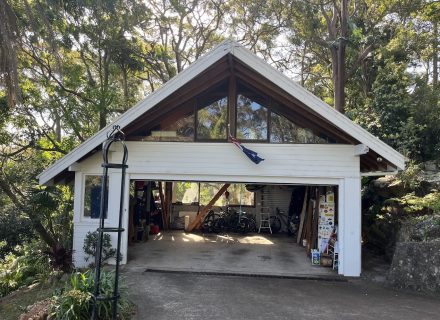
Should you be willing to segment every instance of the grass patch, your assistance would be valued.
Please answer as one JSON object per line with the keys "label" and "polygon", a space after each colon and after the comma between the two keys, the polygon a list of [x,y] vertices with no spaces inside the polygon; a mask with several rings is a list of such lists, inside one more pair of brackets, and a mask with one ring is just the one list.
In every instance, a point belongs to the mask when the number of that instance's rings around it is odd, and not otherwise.
{"label": "grass patch", "polygon": [[33,285],[29,287],[20,289],[0,299],[0,320],[17,320],[21,314],[26,311],[26,307],[33,304],[38,301],[45,299],[52,296],[54,290],[63,286],[63,282],[57,282],[54,284],[49,284],[49,283]]}

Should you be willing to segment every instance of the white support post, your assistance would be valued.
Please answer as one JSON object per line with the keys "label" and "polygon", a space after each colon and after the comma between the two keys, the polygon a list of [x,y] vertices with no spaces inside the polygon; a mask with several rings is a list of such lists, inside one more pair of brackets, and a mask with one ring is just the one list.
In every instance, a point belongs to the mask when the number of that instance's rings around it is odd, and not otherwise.
{"label": "white support post", "polygon": [[[122,174],[118,169],[118,173],[112,170],[109,170],[108,195],[108,207],[107,218],[105,221],[105,227],[117,227],[118,225],[119,212],[120,202],[120,198],[121,180]],[[115,232],[109,233],[111,239],[111,243],[112,247],[116,249],[117,243],[117,233]],[[113,264],[114,262],[112,258],[109,263]]]}
{"label": "white support post", "polygon": [[74,193],[74,204],[73,202],[74,207],[73,208],[74,212],[73,219],[73,223],[74,225],[79,222],[80,222],[81,218],[83,199],[83,175],[79,171],[75,172]]}
{"label": "white support post", "polygon": [[361,270],[361,192],[361,181],[360,177],[356,177],[352,178],[346,178],[341,181],[339,185],[339,243],[340,259],[338,271],[341,275],[356,277],[360,276]]}
{"label": "white support post", "polygon": [[[120,203],[121,183],[122,174],[120,170],[116,171],[109,171],[109,181],[108,204],[108,213],[107,218],[105,222],[105,227],[117,227],[118,225]],[[127,258],[128,236],[128,225],[129,191],[129,175],[126,175],[125,187],[124,194],[124,204],[122,220],[122,226],[125,230],[121,235],[121,249],[122,259],[121,264],[126,264]],[[110,233],[111,239],[112,247],[116,248],[117,244],[117,233]]]}
{"label": "white support post", "polygon": [[124,208],[122,221],[123,225],[123,227],[125,230],[122,234],[121,250],[122,258],[121,264],[127,264],[128,246],[129,221],[130,191],[130,175],[126,174],[125,188],[124,195]]}
{"label": "white support post", "polygon": [[81,173],[77,171],[75,174],[74,196],[73,211],[74,211],[73,218],[73,258],[73,264],[77,267],[81,267],[85,266],[83,250],[82,244],[84,239],[78,239],[80,238],[78,230],[78,225],[81,220],[82,207],[83,201],[83,177]]}

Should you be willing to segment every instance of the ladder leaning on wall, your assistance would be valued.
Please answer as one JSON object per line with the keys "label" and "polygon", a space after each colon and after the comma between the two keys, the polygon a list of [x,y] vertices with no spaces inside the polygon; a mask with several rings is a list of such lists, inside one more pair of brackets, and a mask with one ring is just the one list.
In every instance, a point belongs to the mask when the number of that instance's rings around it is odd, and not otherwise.
{"label": "ladder leaning on wall", "polygon": [[[102,155],[103,153],[103,173],[101,181],[101,196],[100,215],[98,233],[97,251],[96,252],[93,303],[91,319],[93,320],[98,318],[97,310],[98,304],[103,301],[112,301],[112,319],[117,320],[117,305],[120,297],[119,292],[119,268],[121,257],[121,235],[124,230],[122,227],[122,218],[124,205],[125,177],[127,167],[128,151],[125,142],[125,136],[118,126],[113,126],[113,130],[107,135],[107,139],[103,144]],[[115,273],[114,288],[111,296],[102,296],[100,290],[100,283],[102,263],[102,242],[104,233],[117,233],[117,245],[116,252]],[[104,223],[107,209],[108,209],[108,171],[110,168],[115,169],[121,169],[122,174],[121,179],[120,199],[118,227],[105,227]],[[119,143],[123,148],[123,155],[121,163],[110,163],[108,157],[110,148],[113,143]]]}

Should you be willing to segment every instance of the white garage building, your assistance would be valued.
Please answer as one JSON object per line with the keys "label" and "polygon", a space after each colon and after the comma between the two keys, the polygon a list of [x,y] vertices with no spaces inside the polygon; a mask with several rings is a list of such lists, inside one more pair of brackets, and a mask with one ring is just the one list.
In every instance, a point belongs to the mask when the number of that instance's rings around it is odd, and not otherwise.
{"label": "white garage building", "polygon": [[[90,213],[90,207],[86,202],[89,182],[102,174],[102,159],[100,151],[108,133],[114,125],[119,125],[126,135],[128,151],[124,217],[124,228],[128,230],[129,194],[130,180],[181,181],[299,185],[336,186],[337,190],[338,235],[340,256],[338,273],[347,276],[359,276],[361,271],[361,176],[392,174],[404,169],[404,157],[399,153],[238,44],[227,40],[126,112],[109,125],[40,174],[39,181],[43,185],[74,182],[74,264],[84,266],[83,240],[86,233],[97,228],[98,222]],[[120,170],[109,171],[109,206],[106,224],[117,225],[121,176]],[[229,133],[266,160],[256,166],[228,140]],[[126,264],[128,233],[123,232],[122,253]],[[122,153],[115,149],[111,154],[112,162],[118,162]]]}

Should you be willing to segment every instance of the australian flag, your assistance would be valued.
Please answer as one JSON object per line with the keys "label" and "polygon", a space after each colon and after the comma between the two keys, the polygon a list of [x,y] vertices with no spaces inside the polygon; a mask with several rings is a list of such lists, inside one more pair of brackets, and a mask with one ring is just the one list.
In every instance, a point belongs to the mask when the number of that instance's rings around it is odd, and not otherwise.
{"label": "australian flag", "polygon": [[264,159],[258,156],[257,152],[251,150],[245,147],[236,139],[231,136],[229,136],[230,141],[235,145],[252,161],[256,164],[258,164],[262,161],[264,161]]}

